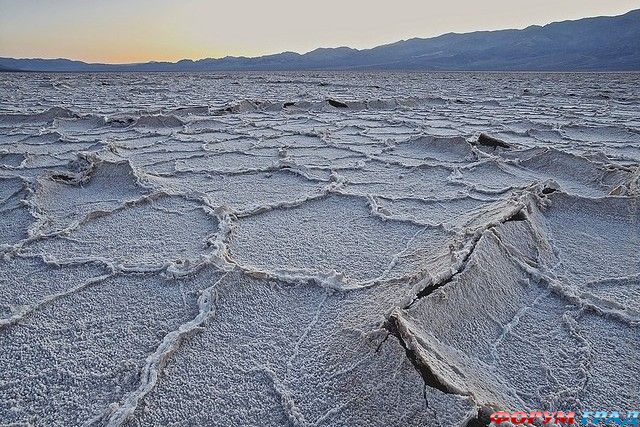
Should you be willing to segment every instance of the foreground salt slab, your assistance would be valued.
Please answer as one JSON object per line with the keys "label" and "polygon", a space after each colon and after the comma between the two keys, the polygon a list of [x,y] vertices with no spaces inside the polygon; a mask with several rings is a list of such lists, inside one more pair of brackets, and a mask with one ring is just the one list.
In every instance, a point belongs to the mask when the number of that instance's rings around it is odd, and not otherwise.
{"label": "foreground salt slab", "polygon": [[[51,261],[67,263],[80,260],[101,261],[116,268],[142,271],[161,268],[170,264],[183,265],[198,264],[214,250],[213,246],[218,230],[218,220],[207,207],[183,198],[157,194],[133,204],[123,206],[110,212],[94,211],[73,229],[63,234],[43,237],[36,240],[27,251],[33,254],[37,254]],[[170,246],[163,242],[171,242]]]}
{"label": "foreground salt slab", "polygon": [[[639,313],[635,302],[623,296],[638,289],[640,241],[637,228],[638,212],[633,199],[625,198],[600,199],[592,203],[579,197],[554,194],[537,201],[543,206],[529,205],[530,211],[523,220],[508,222],[484,232],[465,265],[447,282],[438,285],[437,289],[392,316],[394,323],[405,341],[445,388],[461,394],[472,394],[481,403],[492,406],[579,410],[583,405],[618,404],[626,407],[636,404],[636,386],[629,387],[618,371],[640,373],[640,364],[635,356]],[[616,283],[626,291],[606,293],[591,291],[601,283],[605,286]]]}
{"label": "foreground salt slab", "polygon": [[65,75],[32,73],[3,75],[0,91],[12,102],[0,108],[0,424],[68,426],[255,425],[482,426],[491,410],[586,410],[640,407],[638,386],[628,379],[640,375],[636,346],[640,321],[640,165],[640,93],[635,75],[440,74],[348,73],[143,74]]}
{"label": "foreground salt slab", "polygon": [[[438,257],[438,253],[447,255],[451,236],[439,229],[430,229],[409,222],[391,221],[373,215],[366,199],[332,194],[286,209],[272,210],[239,220],[231,234],[229,247],[231,254],[238,263],[247,269],[276,273],[281,271],[320,276],[340,275],[344,277],[345,286],[360,286],[377,279],[382,280],[409,274],[421,260],[417,253],[420,243],[429,242],[430,251],[421,254],[423,262]],[[414,262],[402,262],[413,256]]]}
{"label": "foreground salt slab", "polygon": [[[219,273],[206,272],[195,279],[176,281],[145,275],[102,276],[45,303],[13,325],[0,327],[0,339],[3,351],[0,357],[3,368],[0,378],[3,384],[1,404],[3,421],[19,423],[34,422],[55,425],[81,424],[100,417],[105,409],[139,387],[140,371],[146,366],[155,364],[148,356],[154,353],[168,334],[197,316],[200,284],[216,279]],[[78,274],[77,268],[71,273]]]}
{"label": "foreground salt slab", "polygon": [[110,212],[142,198],[149,191],[140,185],[131,166],[126,162],[114,163],[104,162],[96,158],[80,159],[74,169],[66,173],[51,173],[38,180],[35,195],[35,203],[39,210],[42,233],[73,227],[86,220],[88,215],[96,211]]}
{"label": "foreground salt slab", "polygon": [[[389,298],[403,294],[400,286],[360,290],[347,293],[336,293],[315,285],[299,286],[276,281],[252,279],[243,274],[230,273],[215,285],[216,303],[215,311],[202,332],[180,348],[155,389],[146,397],[130,425],[166,424],[188,422],[195,423],[228,423],[236,425],[308,425],[321,424],[338,425],[381,422],[385,424],[420,425],[437,421],[443,424],[460,424],[476,411],[468,398],[453,396],[426,387],[394,337],[387,339],[379,331],[367,332],[376,326],[385,310],[391,305]],[[372,402],[386,402],[382,406]]]}

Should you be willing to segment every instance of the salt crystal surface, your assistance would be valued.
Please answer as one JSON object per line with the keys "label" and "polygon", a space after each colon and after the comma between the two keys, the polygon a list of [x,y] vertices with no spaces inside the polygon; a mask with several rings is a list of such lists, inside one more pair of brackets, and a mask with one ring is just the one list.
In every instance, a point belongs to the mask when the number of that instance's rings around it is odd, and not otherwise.
{"label": "salt crystal surface", "polygon": [[0,86],[0,194],[0,424],[68,426],[75,425],[285,425],[476,426],[486,410],[578,410],[638,408],[640,367],[637,345],[640,322],[640,92],[637,74],[532,74],[256,73],[78,74],[5,74]]}

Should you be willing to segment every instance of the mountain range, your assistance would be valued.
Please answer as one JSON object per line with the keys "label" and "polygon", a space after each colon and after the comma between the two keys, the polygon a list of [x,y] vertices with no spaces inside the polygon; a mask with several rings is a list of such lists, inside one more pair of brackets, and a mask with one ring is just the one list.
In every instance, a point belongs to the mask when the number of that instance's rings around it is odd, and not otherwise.
{"label": "mountain range", "polygon": [[237,57],[211,58],[196,60],[185,59],[177,62],[153,62],[130,64],[112,64],[90,63],[65,59],[26,59],[0,58],[0,71],[102,72],[109,71],[196,71],[317,70],[403,70],[494,71],[640,71],[640,8],[619,16],[586,18],[572,21],[557,22],[542,26],[530,26],[524,29],[514,29],[465,33],[450,33],[431,38],[415,38],[361,50],[346,47],[330,48],[319,48],[304,54],[287,52],[257,57]]}

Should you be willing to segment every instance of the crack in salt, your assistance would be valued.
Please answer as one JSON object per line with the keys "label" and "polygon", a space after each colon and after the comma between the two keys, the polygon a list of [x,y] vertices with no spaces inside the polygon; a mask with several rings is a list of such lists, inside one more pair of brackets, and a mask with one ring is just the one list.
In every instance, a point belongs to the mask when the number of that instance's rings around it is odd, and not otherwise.
{"label": "crack in salt", "polygon": [[91,279],[77,286],[58,293],[45,296],[42,300],[24,307],[13,313],[8,317],[0,319],[0,331],[2,329],[16,324],[31,314],[58,300],[86,289],[103,282],[108,279],[115,276],[113,272],[108,274],[102,275]]}
{"label": "crack in salt", "polygon": [[108,427],[120,426],[133,416],[141,401],[156,385],[164,367],[175,352],[179,349],[182,342],[190,335],[198,331],[201,327],[214,312],[216,287],[229,273],[225,273],[219,280],[209,287],[203,290],[198,300],[199,313],[191,320],[182,324],[175,330],[168,333],[154,352],[148,356],[140,374],[140,383],[137,389],[128,393],[120,404],[113,403],[106,412],[95,419],[89,421],[88,425],[104,420]]}

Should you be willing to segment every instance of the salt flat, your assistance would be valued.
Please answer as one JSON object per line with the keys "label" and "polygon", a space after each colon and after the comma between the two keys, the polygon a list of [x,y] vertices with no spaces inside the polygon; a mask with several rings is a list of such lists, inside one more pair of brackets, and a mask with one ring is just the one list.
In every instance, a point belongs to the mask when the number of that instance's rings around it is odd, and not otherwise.
{"label": "salt flat", "polygon": [[640,75],[632,74],[384,73],[2,74],[0,84],[0,425],[116,425],[479,426],[493,410],[551,410],[638,409],[640,401],[638,337],[640,324]]}

